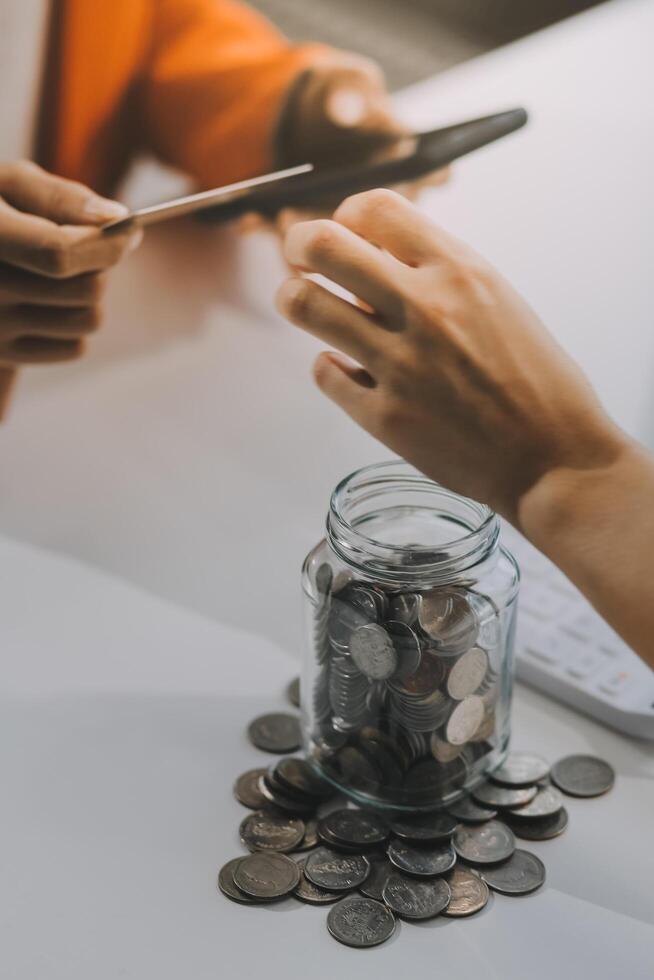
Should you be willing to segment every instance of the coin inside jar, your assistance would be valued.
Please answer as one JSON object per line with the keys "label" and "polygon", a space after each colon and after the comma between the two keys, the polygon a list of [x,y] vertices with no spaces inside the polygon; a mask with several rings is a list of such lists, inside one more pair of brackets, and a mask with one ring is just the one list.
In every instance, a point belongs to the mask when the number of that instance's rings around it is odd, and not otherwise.
{"label": "coin inside jar", "polygon": [[450,715],[445,727],[446,740],[450,743],[456,745],[464,744],[470,740],[483,721],[485,709],[483,700],[476,695],[470,695],[458,703]]}
{"label": "coin inside jar", "polygon": [[446,684],[448,695],[455,700],[461,700],[477,691],[487,674],[489,664],[487,652],[479,647],[475,646],[463,653],[452,666],[448,675]]}
{"label": "coin inside jar", "polygon": [[459,820],[468,823],[480,823],[497,817],[497,811],[480,805],[467,796],[457,800],[448,807],[449,811]]}
{"label": "coin inside jar", "polygon": [[432,918],[440,914],[449,904],[451,893],[449,884],[442,878],[438,878],[430,880],[421,880],[403,875],[396,872],[389,876],[383,891],[383,898],[386,905],[401,918],[420,920]]}
{"label": "coin inside jar", "polygon": [[352,634],[350,640],[350,655],[363,675],[373,680],[385,680],[394,674],[398,665],[398,659],[393,642],[384,627],[377,624],[368,624],[357,628]]}
{"label": "coin inside jar", "polygon": [[419,605],[418,618],[421,628],[436,644],[443,653],[454,655],[462,653],[474,645],[478,632],[478,620],[463,589],[440,588],[422,594]]}

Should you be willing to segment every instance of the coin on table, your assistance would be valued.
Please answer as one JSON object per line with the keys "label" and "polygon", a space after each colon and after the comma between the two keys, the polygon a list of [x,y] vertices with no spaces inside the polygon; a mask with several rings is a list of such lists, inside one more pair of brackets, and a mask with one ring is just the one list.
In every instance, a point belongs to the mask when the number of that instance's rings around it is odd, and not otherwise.
{"label": "coin on table", "polygon": [[239,830],[242,843],[251,851],[267,851],[290,852],[302,841],[305,831],[304,820],[271,810],[264,809],[248,815],[241,823]]}
{"label": "coin on table", "polygon": [[385,903],[394,913],[403,918],[420,920],[432,918],[440,914],[449,904],[451,893],[449,884],[442,878],[438,878],[430,880],[420,880],[395,872],[388,879],[383,891],[383,899]]}
{"label": "coin on table", "polygon": [[416,816],[399,817],[391,822],[391,831],[396,837],[414,842],[434,842],[447,840],[452,836],[458,825],[458,820],[448,813],[429,813]]}
{"label": "coin on table", "polygon": [[362,894],[379,901],[383,901],[383,889],[389,876],[394,870],[385,854],[373,854],[366,855],[370,864],[370,873],[364,882],[359,888]]}
{"label": "coin on table", "polygon": [[496,810],[485,807],[478,804],[468,796],[464,796],[449,805],[448,810],[455,818],[466,823],[480,823],[494,818],[498,815]]}
{"label": "coin on table", "polygon": [[236,867],[233,874],[234,882],[239,889],[247,895],[260,900],[270,900],[282,897],[293,891],[298,885],[300,878],[300,870],[296,862],[282,854],[270,853],[255,853],[243,859]]}
{"label": "coin on table", "polygon": [[239,890],[234,882],[233,874],[236,868],[246,857],[240,856],[226,863],[220,870],[218,880],[218,886],[221,892],[231,900],[241,904],[256,904],[257,900]]}
{"label": "coin on table", "polygon": [[511,856],[515,849],[515,838],[510,828],[498,820],[491,820],[486,823],[459,827],[454,836],[453,841],[455,850],[458,856],[464,860],[474,864],[489,864],[499,862]]}
{"label": "coin on table", "polygon": [[522,895],[531,893],[541,887],[545,880],[546,873],[544,864],[537,856],[525,850],[516,849],[509,859],[497,866],[481,870],[480,875],[489,887],[498,892],[505,895]]}
{"label": "coin on table", "polygon": [[286,689],[286,695],[291,704],[296,707],[300,707],[300,677],[295,677],[288,685]]}
{"label": "coin on table", "polygon": [[517,788],[499,786],[490,782],[485,782],[475,787],[471,792],[472,798],[483,806],[500,809],[511,809],[520,807],[532,801],[537,794],[538,790],[537,786]]}
{"label": "coin on table", "polygon": [[386,680],[395,673],[398,663],[398,657],[390,636],[383,626],[373,623],[358,627],[351,635],[349,647],[351,657],[363,675],[373,680]]}
{"label": "coin on table", "polygon": [[365,809],[357,809],[343,808],[332,811],[321,819],[319,826],[321,835],[325,830],[330,838],[349,847],[370,847],[383,843],[389,837],[389,826],[385,819],[377,812]]}
{"label": "coin on table", "polygon": [[474,645],[478,632],[478,623],[476,615],[463,590],[442,588],[432,590],[423,594],[419,604],[418,619],[421,627],[443,653],[452,655],[462,653]]}
{"label": "coin on table", "polygon": [[450,888],[451,894],[449,903],[443,914],[450,917],[463,917],[471,915],[479,911],[485,907],[489,899],[489,889],[485,882],[472,870],[458,865],[446,878]]}
{"label": "coin on table", "polygon": [[294,896],[300,900],[309,904],[318,905],[330,904],[342,898],[342,892],[338,891],[334,892],[317,886],[310,881],[304,873],[304,861],[297,862],[300,872],[300,880],[294,891]]}
{"label": "coin on table", "polygon": [[550,770],[549,763],[536,755],[525,753],[509,753],[503,764],[490,775],[491,780],[501,785],[509,787],[519,787],[531,785],[547,777]]}
{"label": "coin on table", "polygon": [[294,793],[308,797],[313,797],[319,800],[327,799],[334,795],[335,790],[327,780],[323,779],[312,765],[301,757],[288,756],[279,760],[274,766],[273,770],[276,781],[285,788],[288,793]]}
{"label": "coin on table", "polygon": [[395,919],[391,911],[383,904],[365,896],[353,895],[345,898],[332,907],[327,918],[327,927],[333,938],[346,945],[357,948],[371,947],[384,942],[392,936],[395,930]]}
{"label": "coin on table", "polygon": [[251,722],[248,728],[248,735],[251,742],[258,748],[275,753],[286,753],[296,751],[301,746],[301,734],[299,721],[296,716],[286,713],[270,713],[258,717]]}
{"label": "coin on table", "polygon": [[559,811],[549,816],[536,819],[524,820],[512,819],[508,813],[506,818],[515,835],[523,839],[536,841],[553,839],[563,833],[567,827],[569,818],[567,810],[563,806]]}
{"label": "coin on table", "polygon": [[317,846],[319,842],[318,831],[318,821],[314,818],[304,820],[305,824],[305,833],[300,843],[296,846],[295,850],[302,852],[310,850]]}
{"label": "coin on table", "polygon": [[568,795],[579,797],[592,797],[600,795],[611,789],[615,780],[615,771],[611,765],[598,757],[587,755],[571,755],[560,760],[552,767],[550,775],[552,780],[558,788]]}
{"label": "coin on table", "polygon": [[476,695],[471,695],[458,702],[450,715],[445,727],[446,740],[453,745],[460,745],[469,741],[478,729],[484,719],[485,707],[482,698]]}
{"label": "coin on table", "polygon": [[237,800],[243,805],[251,809],[256,810],[261,809],[267,805],[266,799],[259,788],[258,783],[260,778],[267,773],[265,769],[260,768],[250,770],[239,776],[234,785],[234,794]]}
{"label": "coin on table", "polygon": [[451,869],[456,861],[456,854],[450,841],[426,847],[422,846],[415,846],[397,838],[393,838],[388,846],[387,853],[390,862],[401,871],[409,875],[430,877],[443,874]]}
{"label": "coin on table", "polygon": [[517,809],[508,811],[515,819],[536,819],[553,815],[557,813],[563,806],[563,797],[559,790],[553,786],[547,786],[539,788],[534,798],[526,805]]}
{"label": "coin on table", "polygon": [[268,771],[259,780],[258,786],[266,801],[266,805],[271,804],[275,807],[293,815],[304,816],[310,816],[315,812],[316,802],[314,798],[307,797],[303,798],[298,795],[287,794],[274,780]]}
{"label": "coin on table", "polygon": [[469,649],[458,658],[451,668],[448,675],[446,685],[447,692],[452,699],[461,700],[467,696],[473,694],[481,685],[488,671],[489,661],[487,652],[478,646]]}
{"label": "coin on table", "polygon": [[366,879],[370,871],[370,864],[365,856],[357,854],[344,854],[327,847],[319,847],[308,855],[304,868],[304,872],[307,878],[317,886],[331,890],[342,891],[360,887]]}

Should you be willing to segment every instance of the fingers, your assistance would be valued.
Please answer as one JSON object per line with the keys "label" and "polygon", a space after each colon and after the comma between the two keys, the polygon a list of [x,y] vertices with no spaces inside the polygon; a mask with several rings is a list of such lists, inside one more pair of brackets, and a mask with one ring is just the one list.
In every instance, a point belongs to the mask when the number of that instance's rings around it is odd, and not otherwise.
{"label": "fingers", "polygon": [[415,207],[402,196],[393,191],[385,189],[376,189],[351,196],[342,203],[334,214],[334,220],[356,234],[388,251],[399,261],[411,266],[435,263],[460,243],[429,220]]}
{"label": "fingers", "polygon": [[93,306],[100,300],[105,283],[104,276],[100,273],[88,273],[68,279],[59,280],[46,278],[37,274],[6,265],[0,265],[0,306],[27,304],[40,306],[73,307]]}
{"label": "fingers", "polygon": [[69,361],[79,358],[84,353],[85,343],[83,339],[60,339],[31,336],[18,338],[0,353],[0,359],[4,364],[23,365],[49,364]]}
{"label": "fingers", "polygon": [[385,254],[345,227],[332,221],[319,220],[297,224],[287,234],[284,250],[285,257],[291,265],[308,272],[319,273],[362,299],[383,316],[394,329],[401,329],[403,303],[398,293],[398,271],[402,267],[390,256]]}
{"label": "fingers", "polygon": [[364,370],[350,362],[344,357],[335,352],[323,352],[315,361],[313,372],[316,383],[323,393],[342,408],[359,424],[366,428],[371,409],[371,400],[374,393],[374,383]]}
{"label": "fingers", "polygon": [[309,279],[296,277],[284,281],[277,294],[277,306],[282,315],[311,334],[338,348],[364,365],[373,369],[378,359],[378,352],[385,335],[372,316]]}
{"label": "fingers", "polygon": [[13,390],[17,376],[17,372],[13,368],[0,366],[0,422],[4,421],[7,416]]}
{"label": "fingers", "polygon": [[100,197],[82,184],[49,173],[29,160],[0,166],[0,195],[10,204],[21,211],[46,218],[58,224],[85,225],[99,224],[127,216],[128,210],[123,204]]}
{"label": "fingers", "polygon": [[28,336],[45,337],[57,339],[78,339],[96,331],[101,323],[101,312],[98,306],[76,309],[63,309],[22,306],[5,311],[0,329],[0,338],[11,341]]}
{"label": "fingers", "polygon": [[99,271],[115,265],[127,251],[134,249],[141,241],[142,233],[141,229],[128,229],[121,233],[106,235],[96,228],[66,225],[61,226],[41,217],[25,214],[0,201],[0,261],[54,279],[68,278],[89,272]]}

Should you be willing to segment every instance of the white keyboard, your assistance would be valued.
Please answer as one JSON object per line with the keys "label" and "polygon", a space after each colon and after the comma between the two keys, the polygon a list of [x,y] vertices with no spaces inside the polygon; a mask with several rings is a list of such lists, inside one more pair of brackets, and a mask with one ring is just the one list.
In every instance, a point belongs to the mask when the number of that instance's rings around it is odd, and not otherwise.
{"label": "white keyboard", "polygon": [[519,679],[618,730],[631,735],[654,740],[654,672],[635,654],[599,616],[585,598],[555,566],[510,526],[503,521],[503,542],[516,557],[522,576],[519,602],[515,652],[516,674]]}

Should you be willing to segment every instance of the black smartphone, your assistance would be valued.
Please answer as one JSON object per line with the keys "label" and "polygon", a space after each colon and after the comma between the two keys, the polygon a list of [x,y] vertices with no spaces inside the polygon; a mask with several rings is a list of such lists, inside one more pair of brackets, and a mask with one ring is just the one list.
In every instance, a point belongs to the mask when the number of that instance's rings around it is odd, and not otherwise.
{"label": "black smartphone", "polygon": [[214,222],[229,220],[247,212],[255,212],[270,217],[284,207],[309,208],[324,200],[341,200],[351,194],[378,187],[388,186],[416,179],[446,166],[457,159],[521,128],[526,124],[528,117],[525,108],[516,108],[488,116],[417,134],[415,148],[410,155],[360,167],[332,168],[300,175],[252,190],[240,197],[212,207],[198,215],[200,220]]}

